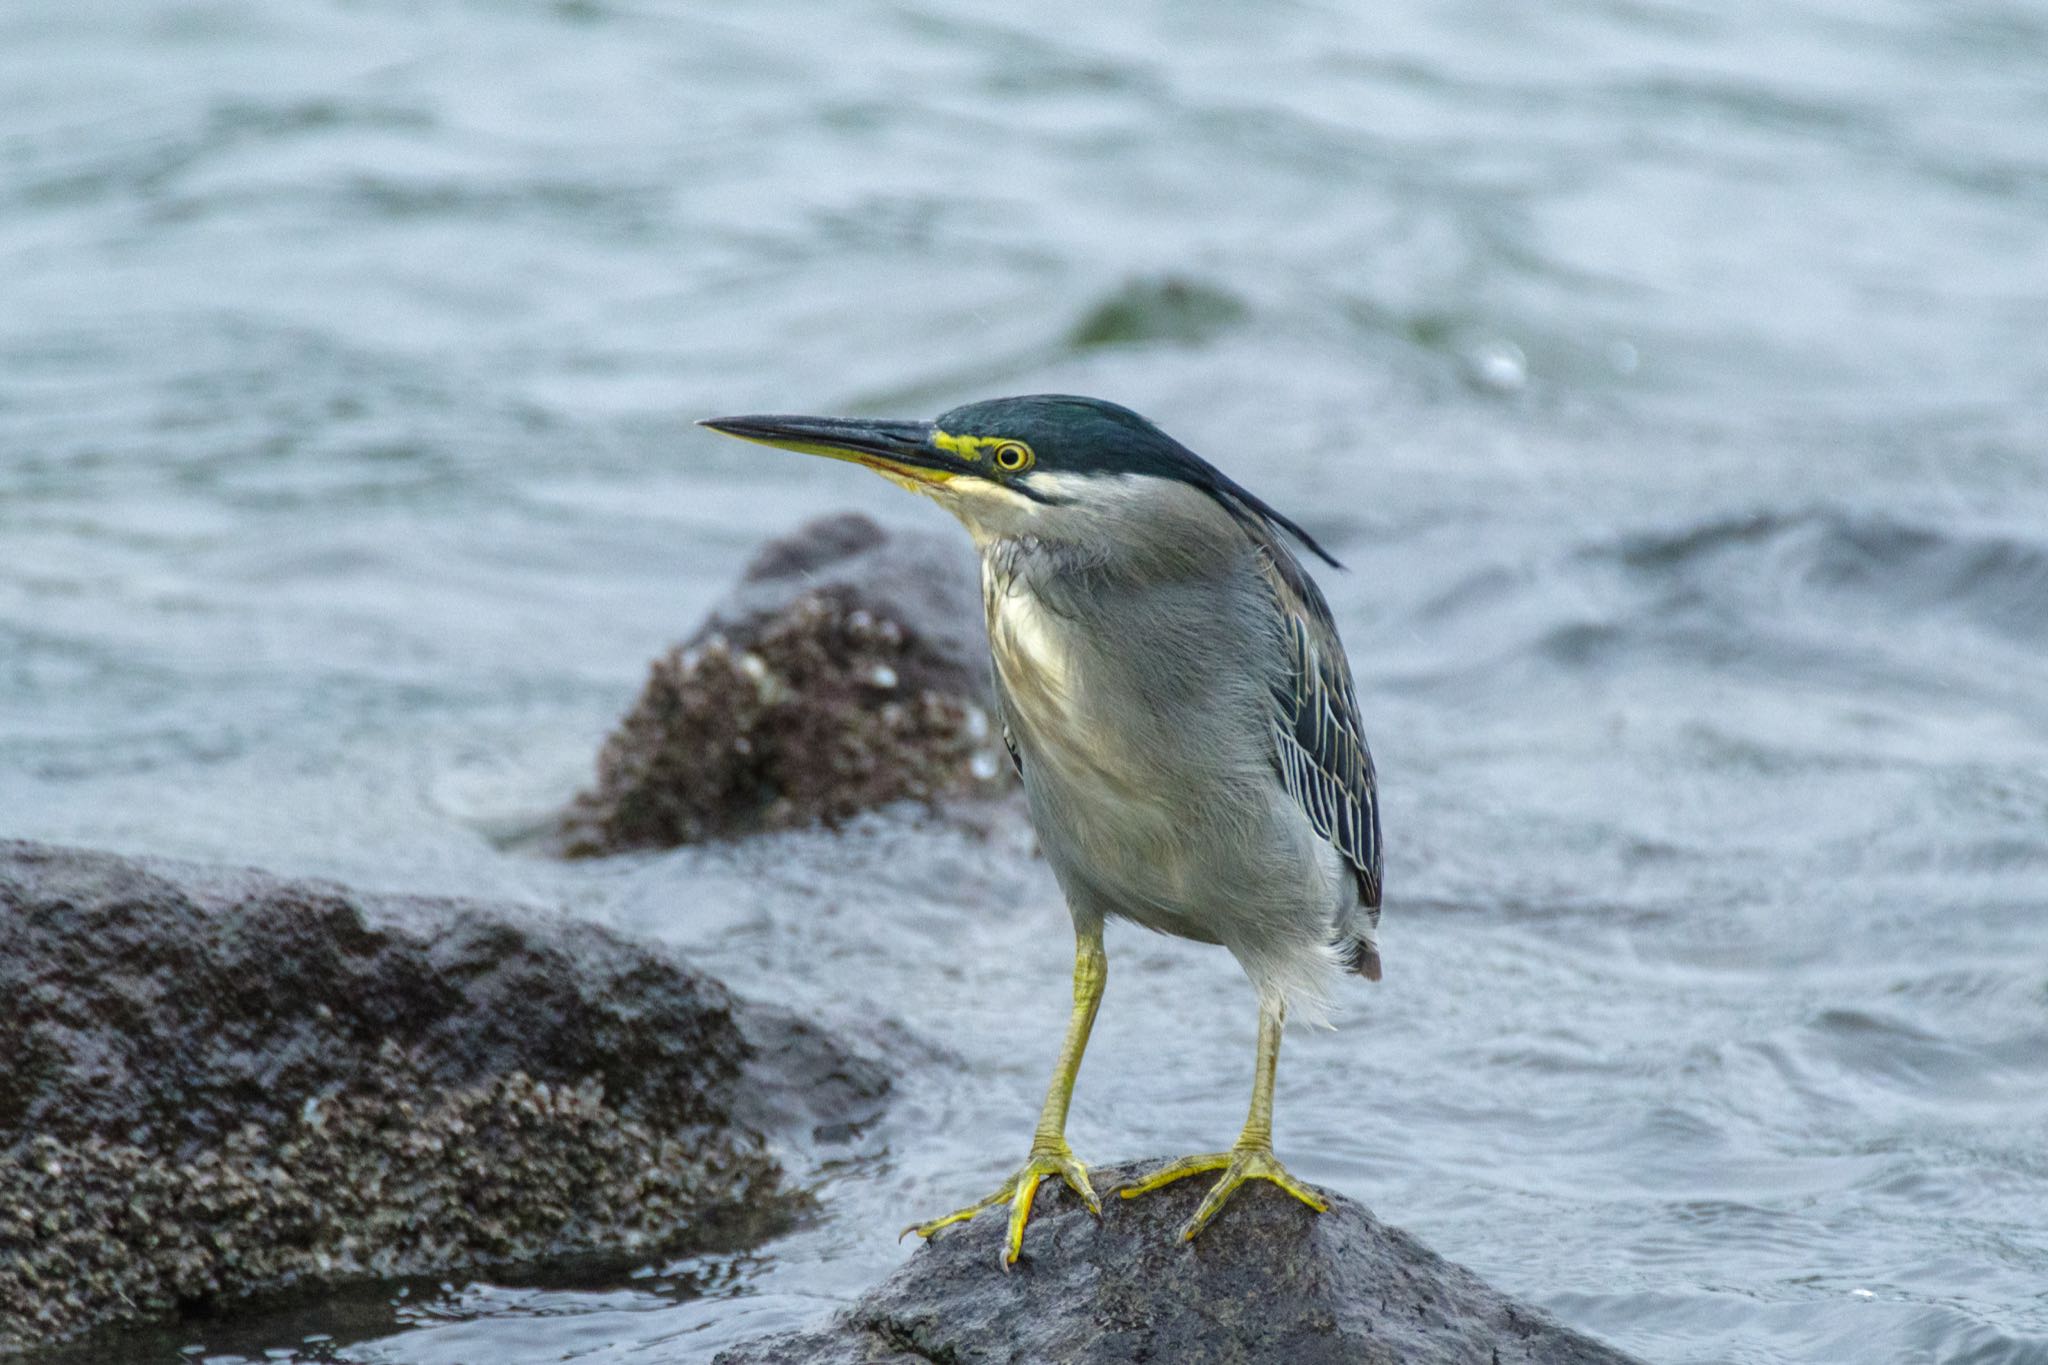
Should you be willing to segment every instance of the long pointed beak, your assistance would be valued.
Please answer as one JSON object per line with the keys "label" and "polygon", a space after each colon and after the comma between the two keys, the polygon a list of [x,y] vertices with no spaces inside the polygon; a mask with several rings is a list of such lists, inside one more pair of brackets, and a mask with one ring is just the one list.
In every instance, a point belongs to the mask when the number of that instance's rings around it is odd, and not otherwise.
{"label": "long pointed beak", "polygon": [[928,422],[830,418],[785,415],[763,415],[703,419],[698,425],[748,441],[860,464],[894,478],[924,483],[943,483],[962,470],[961,462],[932,444],[933,425]]}

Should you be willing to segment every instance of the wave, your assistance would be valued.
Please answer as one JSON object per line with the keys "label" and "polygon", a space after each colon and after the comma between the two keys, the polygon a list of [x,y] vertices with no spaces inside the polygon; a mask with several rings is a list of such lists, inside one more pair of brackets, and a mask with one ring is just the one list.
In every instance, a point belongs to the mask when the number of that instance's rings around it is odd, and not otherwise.
{"label": "wave", "polygon": [[1610,563],[1669,602],[1683,601],[1756,611],[1784,607],[1833,612],[1875,623],[1949,617],[2023,641],[2048,640],[2048,538],[1911,521],[1887,512],[1821,506],[1795,511],[1764,510],[1709,520],[1673,529],[1632,535],[1581,551],[1582,559]]}
{"label": "wave", "polygon": [[1676,664],[1689,670],[1732,670],[1860,691],[1870,686],[1970,687],[2010,698],[2023,693],[2048,643],[2048,530],[1910,520],[1890,511],[1825,505],[1725,513],[1650,529],[1626,528],[1547,547],[1493,541],[1425,591],[1413,608],[1413,638],[1424,643],[1405,684],[1430,687],[1455,676],[1483,684],[1516,661],[1572,675]]}

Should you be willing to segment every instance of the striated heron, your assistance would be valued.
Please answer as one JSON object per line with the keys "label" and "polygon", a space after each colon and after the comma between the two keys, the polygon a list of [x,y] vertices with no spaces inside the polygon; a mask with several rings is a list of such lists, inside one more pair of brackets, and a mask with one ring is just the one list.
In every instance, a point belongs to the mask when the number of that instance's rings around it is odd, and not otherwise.
{"label": "striated heron", "polygon": [[1360,727],[1348,664],[1323,596],[1283,541],[1283,531],[1330,564],[1337,563],[1301,528],[1135,412],[1098,399],[1042,394],[973,402],[930,422],[771,416],[708,419],[701,425],[750,441],[858,463],[940,503],[966,526],[979,549],[997,712],[1046,856],[1067,899],[1077,936],[1073,1011],[1025,1164],[998,1190],[976,1204],[909,1229],[925,1236],[1000,1204],[1010,1209],[1003,1265],[1015,1263],[1040,1180],[1058,1176],[1098,1215],[1100,1203],[1063,1133],[1076,1077],[1107,978],[1102,928],[1110,916],[1231,950],[1255,986],[1259,1004],[1257,1059],[1249,1118],[1231,1151],[1177,1159],[1122,1191],[1129,1198],[1198,1172],[1223,1172],[1180,1235],[1192,1239],[1246,1180],[1267,1179],[1319,1212],[1327,1206],[1275,1159],[1270,1132],[1277,1052],[1287,1012],[1320,1021],[1339,971],[1379,980],[1380,835],[1373,764]]}

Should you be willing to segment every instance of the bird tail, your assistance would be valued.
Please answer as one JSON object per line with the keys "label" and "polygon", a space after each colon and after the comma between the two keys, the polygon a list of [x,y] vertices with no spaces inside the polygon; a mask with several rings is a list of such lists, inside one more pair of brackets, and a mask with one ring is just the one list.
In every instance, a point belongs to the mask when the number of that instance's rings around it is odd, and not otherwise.
{"label": "bird tail", "polygon": [[1349,970],[1372,982],[1379,982],[1382,977],[1382,965],[1376,942],[1371,935],[1357,937],[1344,946],[1346,964]]}

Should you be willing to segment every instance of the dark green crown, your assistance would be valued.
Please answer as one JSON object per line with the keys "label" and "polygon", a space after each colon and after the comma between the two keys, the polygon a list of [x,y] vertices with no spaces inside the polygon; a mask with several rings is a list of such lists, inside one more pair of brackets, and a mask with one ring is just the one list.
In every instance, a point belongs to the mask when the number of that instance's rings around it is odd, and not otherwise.
{"label": "dark green crown", "polygon": [[1301,528],[1138,413],[1115,403],[1085,396],[1046,394],[987,399],[963,405],[944,413],[935,421],[939,431],[953,435],[1018,441],[1032,448],[1038,470],[1086,476],[1136,475],[1175,480],[1203,490],[1237,515],[1242,507],[1285,530],[1333,567],[1339,563]]}

